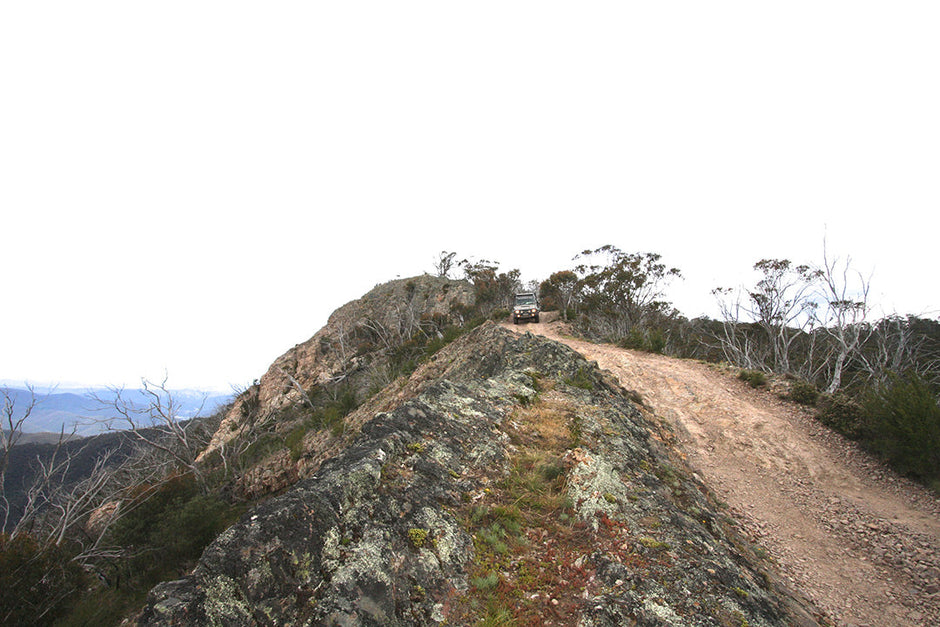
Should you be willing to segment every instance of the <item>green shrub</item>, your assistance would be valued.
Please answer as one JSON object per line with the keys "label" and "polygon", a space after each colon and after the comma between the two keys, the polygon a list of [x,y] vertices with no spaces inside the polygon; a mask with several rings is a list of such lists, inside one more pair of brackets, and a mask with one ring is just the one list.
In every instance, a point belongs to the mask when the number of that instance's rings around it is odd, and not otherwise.
{"label": "green shrub", "polygon": [[662,329],[654,328],[642,330],[637,327],[633,327],[628,334],[617,342],[619,346],[629,349],[661,354],[665,348],[666,344],[666,337]]}
{"label": "green shrub", "polygon": [[335,400],[330,405],[335,408],[339,414],[344,417],[353,411],[358,407],[358,403],[355,392],[349,385],[343,387]]}
{"label": "green shrub", "polygon": [[304,437],[309,430],[307,424],[303,424],[296,427],[285,437],[284,442],[290,452],[291,460],[298,461],[303,454],[303,443]]}
{"label": "green shrub", "polygon": [[264,433],[257,437],[239,456],[239,463],[243,466],[248,467],[267,457],[267,456],[283,447],[283,442],[280,437],[272,433]]}
{"label": "green shrub", "polygon": [[132,508],[110,528],[110,542],[123,546],[134,546],[147,544],[150,536],[159,525],[165,512],[181,503],[195,497],[198,492],[195,482],[190,475],[177,475],[158,485],[141,485],[132,497],[133,500],[124,506]]}
{"label": "green shrub", "polygon": [[753,388],[757,388],[767,385],[767,376],[762,372],[754,370],[741,370],[738,376],[739,379],[748,383]]}
{"label": "green shrub", "polygon": [[903,375],[893,375],[883,384],[869,391],[863,398],[866,446],[885,458],[897,471],[926,480],[940,478],[940,407],[928,384],[914,372]]}
{"label": "green shrub", "polygon": [[[393,378],[410,375],[425,361],[431,356],[465,333],[485,322],[486,318],[481,317],[463,325],[448,325],[441,328],[438,324],[438,331],[434,332],[420,331],[416,333],[407,341],[389,351],[388,356],[388,365]],[[509,315],[508,310],[505,315]]]}
{"label": "green shrub", "polygon": [[576,373],[573,376],[564,378],[564,383],[565,383],[571,386],[590,391],[594,390],[594,385],[590,375],[589,371],[582,367],[579,367]]}
{"label": "green shrub", "polygon": [[101,626],[110,625],[120,625],[129,614],[143,605],[146,597],[147,590],[132,590],[109,588],[102,584],[89,587],[78,598],[67,614],[55,622],[56,627],[87,627],[91,625]]}
{"label": "green shrub", "polygon": [[802,379],[795,379],[791,384],[787,394],[783,397],[795,403],[810,406],[815,406],[819,398],[820,394],[816,386]]}
{"label": "green shrub", "polygon": [[190,476],[178,476],[150,491],[141,491],[133,509],[115,523],[111,530],[109,541],[113,544],[124,547],[134,556],[120,562],[113,578],[117,585],[126,585],[148,587],[165,578],[179,576],[191,562],[197,559],[204,548],[240,514],[243,508],[229,504],[213,494],[202,494]]}
{"label": "green shrub", "polygon": [[643,350],[645,339],[642,333],[638,328],[634,327],[629,332],[627,335],[620,339],[618,345],[623,348],[634,350]]}
{"label": "green shrub", "polygon": [[523,517],[521,512],[515,505],[511,506],[504,506],[496,505],[489,511],[495,522],[494,525],[498,525],[507,533],[513,535],[521,534]]}
{"label": "green shrub", "polygon": [[551,460],[537,466],[537,470],[543,479],[543,480],[550,483],[556,481],[565,474],[566,470],[564,464],[560,461]]}
{"label": "green shrub", "polygon": [[510,309],[494,309],[489,317],[492,320],[497,321],[501,321],[506,319],[510,317],[512,313]]}
{"label": "green shrub", "polygon": [[[316,430],[331,429],[334,434],[341,432],[346,417],[359,406],[355,390],[349,385],[345,384],[337,388],[333,386],[332,390],[316,387],[307,395],[314,407],[304,404],[300,406],[306,414],[302,426],[307,430],[316,429]],[[291,447],[287,439],[292,439],[289,433],[284,443]]]}
{"label": "green shrub", "polygon": [[161,549],[161,559],[180,562],[197,560],[205,547],[232,522],[236,510],[216,496],[199,494],[189,499],[173,501],[168,509],[162,513],[158,523],[150,535],[150,544]]}
{"label": "green shrub", "polygon": [[67,610],[79,590],[84,587],[84,573],[65,550],[54,545],[46,546],[41,545],[28,535],[22,534],[12,539],[0,533],[0,623],[10,625],[49,624]]}
{"label": "green shrub", "polygon": [[650,329],[647,335],[645,350],[651,353],[662,354],[666,346],[666,337],[664,333],[661,329]]}
{"label": "green shrub", "polygon": [[443,328],[439,337],[435,336],[428,342],[424,348],[424,355],[429,357],[462,335],[464,331],[461,327],[451,325]]}
{"label": "green shrub", "polygon": [[852,439],[859,439],[862,435],[862,406],[852,399],[842,394],[835,395],[822,395],[818,401],[818,408],[817,419],[830,428]]}

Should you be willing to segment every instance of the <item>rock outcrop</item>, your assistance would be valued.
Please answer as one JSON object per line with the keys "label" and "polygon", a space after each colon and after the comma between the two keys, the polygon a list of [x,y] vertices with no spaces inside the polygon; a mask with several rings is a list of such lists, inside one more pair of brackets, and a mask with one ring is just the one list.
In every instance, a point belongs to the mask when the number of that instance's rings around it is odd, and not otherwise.
{"label": "rock outcrop", "polygon": [[[625,625],[816,625],[811,609],[778,586],[701,484],[672,452],[669,433],[635,396],[566,346],[528,334],[517,335],[487,323],[438,352],[403,385],[388,390],[369,406],[384,408],[359,422],[347,445],[288,490],[257,505],[208,547],[191,576],[155,587],[136,623],[147,625],[464,625],[489,617],[494,624]],[[270,402],[289,387],[277,379],[280,370],[311,377],[330,376],[335,363],[317,364],[322,334],[272,365],[260,389]]]}
{"label": "rock outcrop", "polygon": [[259,381],[237,399],[223,420],[206,453],[210,453],[227,440],[239,435],[246,416],[271,414],[289,405],[302,402],[302,395],[314,386],[340,380],[350,381],[361,387],[367,387],[375,382],[360,380],[365,373],[373,374],[380,370],[377,363],[386,357],[388,350],[408,340],[419,328],[434,329],[450,322],[462,323],[461,313],[473,306],[474,298],[473,288],[468,282],[425,275],[388,282],[377,286],[364,296],[337,309],[330,317],[326,325],[308,340],[295,346],[276,359]]}

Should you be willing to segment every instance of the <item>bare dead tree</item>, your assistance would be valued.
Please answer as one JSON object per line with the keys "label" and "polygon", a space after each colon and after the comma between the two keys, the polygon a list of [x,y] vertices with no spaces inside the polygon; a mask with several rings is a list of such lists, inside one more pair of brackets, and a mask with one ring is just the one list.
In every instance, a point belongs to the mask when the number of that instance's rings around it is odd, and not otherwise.
{"label": "bare dead tree", "polygon": [[395,306],[395,312],[394,317],[398,322],[399,331],[398,338],[399,343],[409,340],[415,335],[419,333],[425,333],[423,322],[421,318],[421,309],[414,298],[414,294],[410,294],[406,302],[400,303]]}
{"label": "bare dead tree", "polygon": [[59,450],[48,460],[37,460],[40,467],[39,480],[30,491],[30,507],[22,521],[38,529],[38,535],[51,544],[60,546],[68,534],[85,521],[92,512],[99,508],[106,499],[113,496],[117,488],[114,484],[115,473],[111,465],[115,450],[111,448],[98,457],[93,468],[84,479],[69,484],[68,474],[74,460],[74,453]]}
{"label": "bare dead tree", "polygon": [[387,350],[393,348],[396,344],[395,335],[391,329],[387,327],[381,322],[370,318],[363,321],[361,326],[369,331],[381,343],[383,348]]}
{"label": "bare dead tree", "polygon": [[726,360],[737,367],[755,370],[768,371],[772,370],[768,357],[768,351],[758,343],[757,339],[749,330],[745,318],[747,311],[743,304],[740,290],[735,291],[730,288],[717,288],[711,291],[719,306],[722,318],[722,324],[720,333],[716,334],[715,338]]}
{"label": "bare dead tree", "polygon": [[345,379],[348,374],[347,369],[354,355],[353,347],[351,345],[352,333],[348,326],[347,322],[344,320],[338,323],[338,330],[335,341],[330,344],[330,348],[334,350],[339,360],[341,367],[341,373],[334,380],[340,380]]}
{"label": "bare dead tree", "polygon": [[455,260],[457,253],[455,252],[442,251],[434,263],[434,267],[437,277],[449,278],[450,273],[458,263]]}
{"label": "bare dead tree", "polygon": [[113,450],[107,451],[97,459],[93,469],[84,479],[70,483],[69,474],[76,456],[81,453],[83,447],[66,447],[75,435],[75,426],[68,433],[62,426],[57,440],[50,452],[39,453],[30,461],[33,467],[32,478],[23,488],[23,497],[12,519],[13,512],[7,491],[7,474],[12,450],[23,434],[23,429],[39,401],[34,388],[28,385],[29,400],[18,410],[16,399],[9,390],[2,390],[3,404],[3,435],[0,441],[0,508],[2,516],[2,529],[10,539],[29,532],[41,545],[60,545],[70,530],[100,504],[102,495],[109,486],[114,475],[109,467]]}
{"label": "bare dead tree", "polygon": [[810,298],[812,287],[819,276],[819,271],[805,265],[793,266],[789,260],[759,260],[754,267],[764,275],[749,292],[750,302],[749,313],[754,320],[765,332],[772,346],[774,371],[788,374],[792,371],[789,358],[790,348],[801,332],[810,332],[815,320],[814,311],[816,303]]}
{"label": "bare dead tree", "polygon": [[201,489],[206,490],[206,479],[199,457],[211,437],[197,420],[202,409],[201,405],[193,419],[181,420],[180,408],[167,386],[167,377],[165,376],[158,384],[142,378],[142,387],[139,392],[145,400],[144,404],[134,403],[124,388],[112,388],[113,399],[104,399],[96,395],[92,396],[93,400],[114,412],[112,416],[100,421],[110,430],[126,430],[133,438],[153,451],[161,453],[184,470],[191,473]]}
{"label": "bare dead tree", "polygon": [[[724,287],[713,291],[719,302],[725,321],[725,337],[721,338],[723,349],[734,358],[731,363],[756,363],[761,369],[782,373],[796,372],[790,361],[791,348],[800,337],[811,337],[816,318],[815,312],[816,304],[812,297],[812,289],[821,272],[806,265],[793,265],[789,260],[765,259],[756,263],[753,268],[763,274],[754,286],[746,289],[747,299],[743,299],[739,290],[735,299],[727,300],[733,291]],[[749,335],[740,336],[742,320],[744,316],[761,330],[766,345],[762,347]],[[766,358],[761,354],[764,349],[768,353]]]}
{"label": "bare dead tree", "polygon": [[268,434],[275,433],[276,422],[274,413],[268,412],[260,415],[252,414],[240,425],[237,434],[233,437],[225,440],[218,446],[218,451],[225,475],[237,481],[249,467],[244,458],[251,446],[260,438]]}
{"label": "bare dead tree", "polygon": [[[75,470],[82,476],[74,478],[73,467],[87,445],[73,446],[69,443],[75,431],[67,434],[62,428],[58,441],[47,454],[37,454],[31,463],[34,469],[30,483],[24,489],[24,498],[14,520],[8,520],[6,533],[9,540],[27,534],[44,550],[60,546],[68,539],[79,548],[70,559],[86,566],[104,553],[101,542],[110,526],[125,514],[125,509],[120,507],[125,489],[155,479],[154,475],[149,476],[136,472],[122,472],[123,464],[115,463],[116,450],[111,448],[98,455],[91,471]],[[99,518],[95,533],[89,533],[85,524],[91,516],[109,501],[115,505],[106,516]]]}
{"label": "bare dead tree", "polygon": [[869,381],[882,385],[888,378],[890,373],[901,373],[911,370],[918,370],[918,358],[923,340],[916,337],[911,326],[905,318],[897,315],[891,315],[883,318],[866,330],[868,340],[865,345],[865,350],[859,351],[858,358],[862,370]]}
{"label": "bare dead tree", "polygon": [[[229,433],[219,441],[215,450],[218,454],[225,476],[237,481],[249,467],[244,457],[251,446],[261,438],[275,432],[277,423],[276,412],[262,409],[260,405],[260,384],[256,381],[253,385],[237,394],[237,398],[232,406],[232,411],[238,411],[237,419],[229,425]],[[304,398],[312,406],[310,397],[305,393]]]}
{"label": "bare dead tree", "polygon": [[6,531],[11,520],[11,505],[7,492],[7,473],[13,448],[19,441],[23,435],[25,425],[39,402],[35,389],[32,385],[26,383],[26,388],[29,394],[28,400],[18,408],[15,392],[5,388],[0,391],[2,398],[2,425],[0,425],[0,531]]}
{"label": "bare dead tree", "polygon": [[401,302],[390,306],[387,315],[383,321],[373,318],[367,318],[362,321],[361,327],[369,331],[372,336],[379,341],[383,350],[388,351],[394,350],[411,339],[417,334],[423,331],[419,308],[412,300]]}
{"label": "bare dead tree", "polygon": [[874,328],[866,323],[870,308],[868,302],[870,280],[857,271],[850,279],[851,257],[841,261],[837,258],[830,260],[824,241],[823,265],[818,274],[823,291],[822,295],[826,308],[821,321],[822,327],[830,340],[831,348],[831,372],[826,392],[833,395],[841,386],[843,373],[847,362],[858,354],[861,347],[872,335]]}
{"label": "bare dead tree", "polygon": [[315,406],[312,400],[297,379],[284,369],[279,367],[278,370],[282,375],[288,379],[291,384],[298,393],[305,404],[312,408]]}

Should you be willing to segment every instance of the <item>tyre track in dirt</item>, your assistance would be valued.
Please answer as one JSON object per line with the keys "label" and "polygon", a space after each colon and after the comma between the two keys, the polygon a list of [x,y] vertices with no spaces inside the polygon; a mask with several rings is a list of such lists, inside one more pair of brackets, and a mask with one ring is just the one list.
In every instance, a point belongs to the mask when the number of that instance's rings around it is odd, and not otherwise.
{"label": "tyre track in dirt", "polygon": [[940,625],[940,500],[928,490],[895,475],[844,438],[819,425],[805,409],[780,399],[770,392],[752,390],[731,371],[711,365],[576,340],[564,334],[564,325],[543,318],[543,323],[506,328],[539,334],[563,342],[615,375],[624,387],[637,391],[658,416],[676,433],[679,449],[700,476],[728,506],[748,537],[765,549],[783,577],[800,590],[840,626]]}

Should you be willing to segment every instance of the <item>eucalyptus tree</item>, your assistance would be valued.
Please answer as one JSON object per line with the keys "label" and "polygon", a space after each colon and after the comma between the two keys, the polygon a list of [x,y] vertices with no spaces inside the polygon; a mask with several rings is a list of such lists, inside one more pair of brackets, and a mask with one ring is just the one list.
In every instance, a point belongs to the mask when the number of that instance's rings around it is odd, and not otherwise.
{"label": "eucalyptus tree", "polygon": [[821,326],[829,340],[830,351],[829,380],[826,390],[829,394],[835,393],[842,386],[843,374],[848,361],[857,355],[861,348],[874,332],[874,327],[866,323],[870,309],[868,300],[870,277],[866,278],[859,272],[851,270],[851,258],[847,257],[844,261],[837,258],[831,260],[824,245],[823,264],[818,273],[825,309],[821,315]]}
{"label": "eucalyptus tree", "polygon": [[574,258],[584,260],[574,269],[579,275],[580,302],[584,308],[605,322],[608,334],[622,337],[635,328],[643,328],[653,315],[669,309],[668,303],[663,300],[666,286],[673,280],[682,276],[679,269],[665,265],[661,260],[661,255],[654,253],[626,253],[610,244],[591,250],[585,250]]}
{"label": "eucalyptus tree", "polygon": [[[752,267],[762,275],[753,286],[737,290],[718,288],[712,291],[718,300],[724,323],[723,335],[720,339],[727,357],[737,365],[782,373],[794,373],[796,369],[791,362],[791,351],[796,341],[802,337],[812,337],[812,331],[817,320],[816,310],[818,305],[813,289],[822,274],[820,270],[807,265],[794,265],[789,259],[762,259]],[[757,334],[749,332],[748,323],[760,330]]]}

